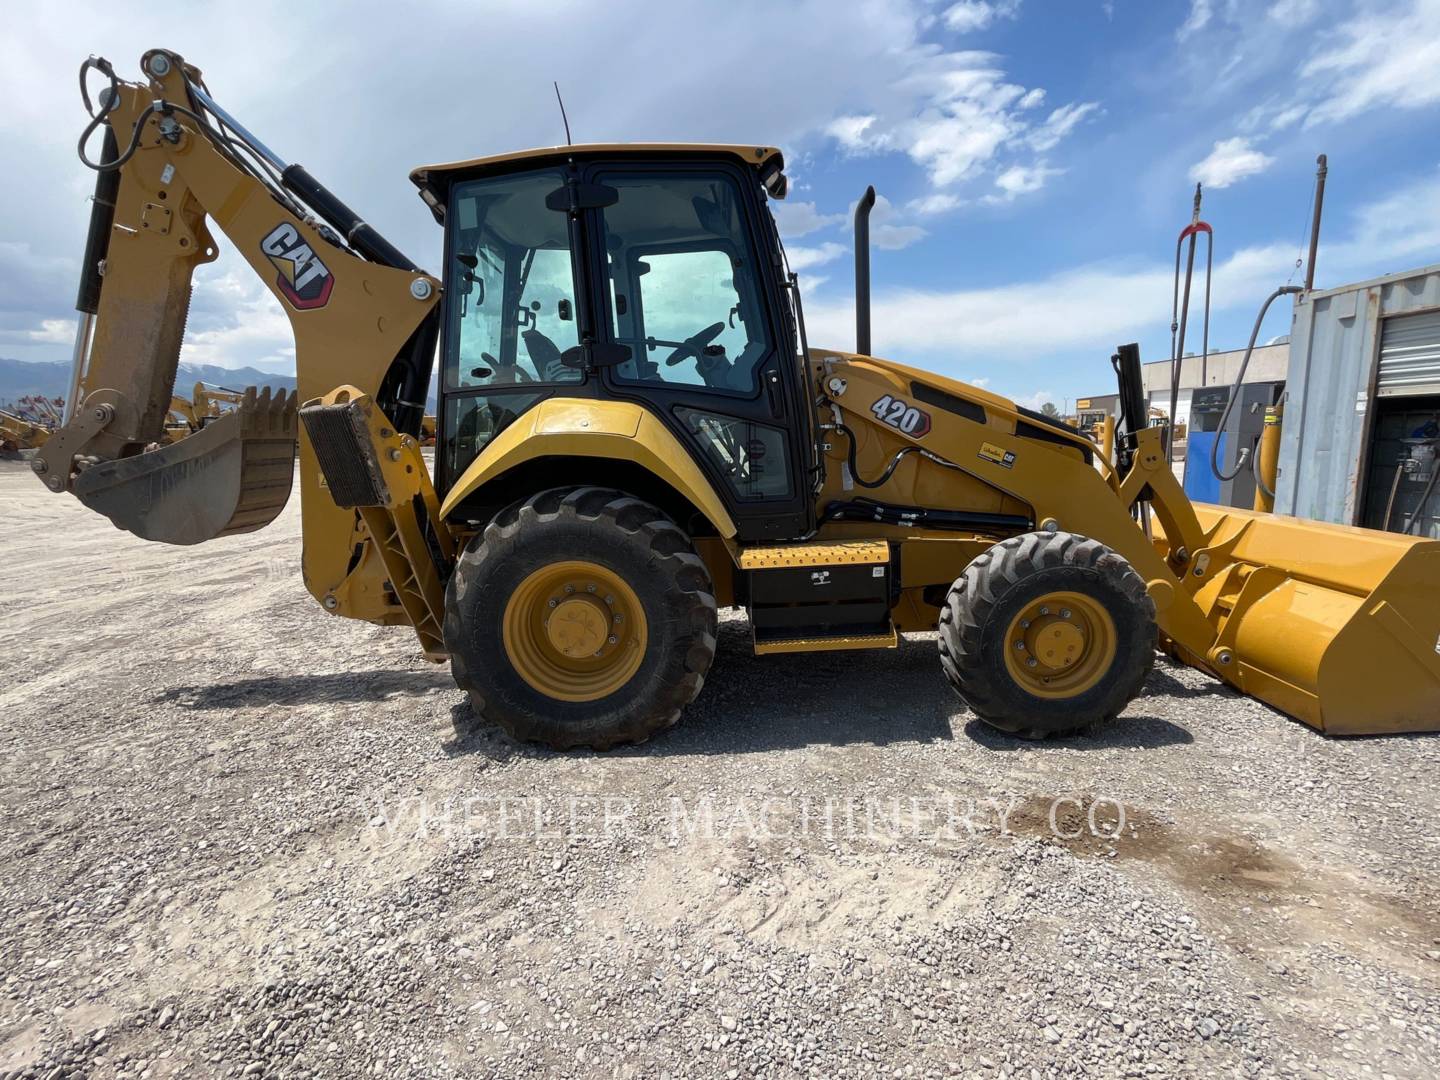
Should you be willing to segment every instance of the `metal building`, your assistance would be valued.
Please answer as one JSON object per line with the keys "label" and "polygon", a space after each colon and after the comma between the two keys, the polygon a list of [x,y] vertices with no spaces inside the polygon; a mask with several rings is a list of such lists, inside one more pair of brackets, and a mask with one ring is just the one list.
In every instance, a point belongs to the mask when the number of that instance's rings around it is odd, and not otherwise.
{"label": "metal building", "polygon": [[1437,450],[1440,446],[1440,264],[1338,288],[1301,294],[1295,303],[1275,512],[1328,521],[1440,537],[1440,493],[1437,489]]}

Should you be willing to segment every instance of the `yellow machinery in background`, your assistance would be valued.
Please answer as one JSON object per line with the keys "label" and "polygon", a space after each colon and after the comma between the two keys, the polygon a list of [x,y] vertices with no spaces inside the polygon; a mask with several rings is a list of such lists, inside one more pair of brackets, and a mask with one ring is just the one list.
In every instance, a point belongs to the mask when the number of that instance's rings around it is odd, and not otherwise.
{"label": "yellow machinery in background", "polygon": [[0,455],[11,456],[18,456],[21,451],[38,448],[49,438],[51,429],[47,426],[0,409]]}
{"label": "yellow machinery in background", "polygon": [[161,442],[174,442],[198,431],[210,421],[217,419],[231,409],[239,406],[244,399],[244,392],[207,384],[202,381],[197,382],[189,398],[173,395],[165,428],[166,438]]}
{"label": "yellow machinery in background", "polygon": [[[973,711],[991,725],[1029,738],[1061,734],[1116,716],[1142,689],[1158,648],[1328,733],[1440,729],[1440,543],[1189,503],[1166,459],[1164,430],[1150,425],[1135,346],[1117,353],[1123,420],[1102,451],[1072,428],[978,388],[872,355],[869,339],[868,217],[874,189],[856,207],[858,348],[848,353],[808,345],[799,289],[766,204],[787,191],[781,153],[767,146],[562,146],[421,168],[410,175],[445,237],[443,274],[426,274],[301,167],[282,160],[214,101],[196,68],[158,49],[141,58],[146,82],[121,82],[106,61],[89,60],[81,75],[105,75],[86,135],[104,129],[82,287],[75,385],[82,403],[34,459],[38,477],[143,538],[184,545],[262,527],[281,511],[299,471],[306,587],[328,613],[414,629],[425,656],[448,661],[477,712],[523,739],[600,748],[642,740],[673,723],[702,688],[716,649],[717,607],[744,607],[758,654],[895,648],[902,634],[938,630],[940,669]],[[171,399],[193,269],[217,256],[213,227],[226,234],[286,310],[296,337],[298,397],[250,390],[235,407],[170,446],[157,446]],[[419,450],[436,345],[441,376],[433,474]]]}

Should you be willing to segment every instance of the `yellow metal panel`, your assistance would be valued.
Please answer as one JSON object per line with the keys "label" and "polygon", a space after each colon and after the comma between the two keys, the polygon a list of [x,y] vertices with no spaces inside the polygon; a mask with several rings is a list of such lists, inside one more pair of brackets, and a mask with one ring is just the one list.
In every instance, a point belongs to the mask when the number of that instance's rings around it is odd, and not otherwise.
{"label": "yellow metal panel", "polygon": [[889,544],[882,540],[856,540],[854,541],[826,542],[781,546],[754,547],[743,550],[740,554],[739,565],[742,571],[811,566],[858,565],[882,564],[889,562]]}
{"label": "yellow metal panel", "polygon": [[764,655],[788,653],[819,652],[870,649],[892,649],[898,646],[898,636],[893,627],[888,634],[865,635],[841,637],[804,638],[777,640],[755,643],[755,655]]}
{"label": "yellow metal panel", "polygon": [[1238,536],[1232,550],[1234,558],[1251,564],[1275,566],[1298,578],[1311,580],[1361,596],[1373,591],[1409,550],[1424,541],[1402,535],[1235,508],[1195,503],[1196,515],[1207,534],[1213,533],[1211,547]]}
{"label": "yellow metal panel", "polygon": [[459,504],[490,481],[528,461],[549,457],[588,457],[633,462],[660,478],[695,505],[722,537],[734,537],[737,528],[721,500],[688,451],[648,409],[635,403],[587,399],[552,398],[537,406],[498,435],[468,467],[448,493],[439,512],[445,520]]}
{"label": "yellow metal panel", "polygon": [[586,433],[616,435],[634,439],[638,435],[641,419],[640,410],[633,408],[615,408],[612,402],[560,399],[544,403],[538,409],[533,430],[538,435],[579,434]]}

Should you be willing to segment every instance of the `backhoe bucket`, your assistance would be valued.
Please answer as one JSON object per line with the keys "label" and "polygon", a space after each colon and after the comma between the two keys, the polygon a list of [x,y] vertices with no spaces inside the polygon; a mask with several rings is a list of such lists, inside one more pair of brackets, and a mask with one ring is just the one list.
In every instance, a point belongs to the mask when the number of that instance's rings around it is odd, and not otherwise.
{"label": "backhoe bucket", "polygon": [[133,456],[96,464],[77,474],[72,491],[86,506],[108,517],[115,525],[144,539],[180,545],[197,544],[221,536],[258,530],[276,518],[285,506],[292,487],[298,425],[295,394],[247,389],[238,408],[210,421],[194,433],[174,443]]}
{"label": "backhoe bucket", "polygon": [[1210,536],[1206,566],[1198,558],[1191,570],[1212,578],[1195,597],[1222,628],[1207,663],[1242,690],[1332,735],[1440,730],[1440,541],[1217,506],[1195,505],[1202,526]]}

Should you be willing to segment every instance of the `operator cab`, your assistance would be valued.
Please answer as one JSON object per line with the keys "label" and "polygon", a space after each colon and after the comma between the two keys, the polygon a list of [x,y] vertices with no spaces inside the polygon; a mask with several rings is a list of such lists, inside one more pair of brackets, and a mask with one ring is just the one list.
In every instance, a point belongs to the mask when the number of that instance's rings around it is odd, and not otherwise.
{"label": "operator cab", "polygon": [[500,432],[548,398],[596,398],[642,402],[688,447],[735,519],[742,541],[802,536],[813,527],[814,446],[796,307],[766,199],[783,197],[786,185],[780,153],[771,148],[673,145],[563,147],[418,169],[411,176],[447,233],[436,485],[442,497]]}

